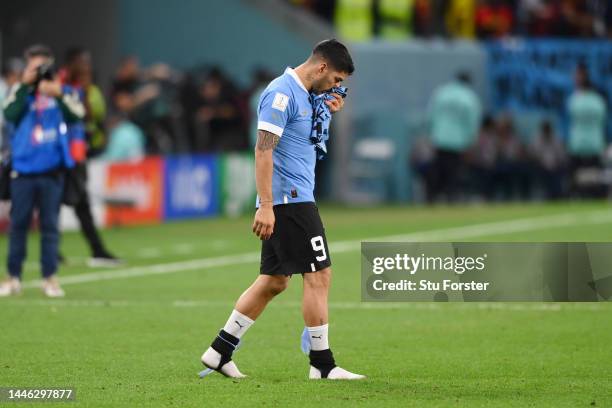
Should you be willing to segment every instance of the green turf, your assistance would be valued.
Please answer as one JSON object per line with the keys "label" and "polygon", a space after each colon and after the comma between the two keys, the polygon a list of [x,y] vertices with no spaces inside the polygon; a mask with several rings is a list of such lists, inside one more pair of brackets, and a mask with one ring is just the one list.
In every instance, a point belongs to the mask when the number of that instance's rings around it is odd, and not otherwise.
{"label": "green turf", "polygon": [[[307,380],[307,360],[298,349],[302,325],[300,307],[301,277],[294,277],[288,291],[279,296],[248,333],[244,346],[234,358],[249,378],[235,382],[215,374],[199,381],[199,357],[226,318],[236,297],[257,276],[257,262],[215,268],[66,285],[67,298],[63,300],[46,300],[37,289],[28,289],[18,298],[0,299],[0,386],[31,387],[75,387],[78,401],[70,406],[106,407],[163,406],[295,406],[532,407],[612,407],[612,306],[608,303],[584,304],[440,304],[436,303],[360,304],[360,259],[358,251],[332,252],[334,279],[331,297],[331,341],[338,363],[370,377],[362,382],[312,382]],[[471,236],[470,241],[612,241],[612,219],[600,223],[581,221],[610,208],[606,203],[478,206],[464,207],[350,209],[326,205],[320,208],[330,243],[391,235],[561,214],[573,214],[574,220],[561,227],[553,225],[524,232]],[[259,243],[250,233],[250,217],[106,230],[103,236],[112,249],[128,260],[130,266],[161,264],[258,251]],[[61,276],[97,273],[85,266],[87,250],[79,234],[66,233],[61,247],[70,264],[62,268]],[[32,235],[25,280],[38,279],[38,240]],[[0,236],[3,261],[7,239]]]}

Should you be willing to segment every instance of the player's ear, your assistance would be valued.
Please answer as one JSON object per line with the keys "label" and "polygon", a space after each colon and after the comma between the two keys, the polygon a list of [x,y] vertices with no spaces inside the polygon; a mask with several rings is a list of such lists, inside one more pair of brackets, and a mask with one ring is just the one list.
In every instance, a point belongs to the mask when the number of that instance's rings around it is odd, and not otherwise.
{"label": "player's ear", "polygon": [[323,74],[326,70],[328,66],[326,62],[322,61],[319,65],[319,71],[318,69],[319,74]]}

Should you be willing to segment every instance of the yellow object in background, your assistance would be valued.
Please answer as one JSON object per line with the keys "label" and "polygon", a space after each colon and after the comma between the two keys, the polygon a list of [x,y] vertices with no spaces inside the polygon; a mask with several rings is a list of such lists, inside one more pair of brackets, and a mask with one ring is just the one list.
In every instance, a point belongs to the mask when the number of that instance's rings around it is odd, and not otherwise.
{"label": "yellow object in background", "polygon": [[381,38],[391,40],[404,40],[411,36],[413,31],[412,26],[412,22],[414,6],[414,0],[379,0],[378,10],[380,19],[380,28],[379,33]]}
{"label": "yellow object in background", "polygon": [[476,0],[451,0],[448,9],[445,20],[448,32],[451,37],[472,39],[475,38],[475,14]]}
{"label": "yellow object in background", "polygon": [[336,6],[334,18],[334,24],[339,36],[343,39],[356,42],[369,41],[373,35],[373,0],[338,0]]}

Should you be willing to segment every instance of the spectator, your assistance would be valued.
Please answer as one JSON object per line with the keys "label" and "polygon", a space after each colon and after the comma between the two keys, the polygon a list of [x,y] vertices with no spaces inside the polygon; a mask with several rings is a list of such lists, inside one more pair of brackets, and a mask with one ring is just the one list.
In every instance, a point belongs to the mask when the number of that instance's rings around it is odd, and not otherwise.
{"label": "spectator", "polygon": [[436,150],[436,157],[434,167],[435,177],[435,188],[434,195],[442,194],[449,200],[458,199],[457,194],[461,188],[460,184],[465,175],[464,156],[476,138],[481,115],[481,105],[478,97],[471,87],[471,79],[468,73],[462,72],[457,75],[456,79],[442,86],[435,91],[430,103],[429,113],[430,117],[432,142]]}
{"label": "spectator", "polygon": [[378,0],[376,11],[376,26],[375,30],[377,35],[382,38],[388,40],[405,40],[413,34],[413,14],[414,0]]}
{"label": "spectator", "polygon": [[595,20],[594,16],[590,13],[588,1],[586,0],[561,0],[560,17],[560,30],[559,35],[566,37],[590,37],[594,36]]}
{"label": "spectator", "polygon": [[476,0],[449,0],[449,8],[446,14],[446,23],[447,29],[451,36],[457,38],[462,38],[473,39],[475,36],[475,19],[474,19],[476,4]]}
{"label": "spectator", "polygon": [[560,4],[556,1],[552,0],[522,0],[519,9],[519,17],[521,20],[522,29],[524,33],[532,36],[543,37],[547,37],[559,34],[560,29],[559,25],[561,10]]}
{"label": "spectator", "polygon": [[24,63],[22,59],[18,58],[10,58],[7,63],[2,66],[2,70],[0,73],[0,103],[4,100],[12,86],[16,83],[19,82],[21,73],[24,67]]}
{"label": "spectator", "polygon": [[43,291],[48,297],[63,297],[64,293],[56,279],[59,234],[58,221],[63,189],[64,169],[74,165],[68,151],[68,145],[66,123],[75,123],[84,117],[84,108],[76,93],[67,86],[62,86],[52,67],[53,55],[48,47],[37,45],[27,49],[25,53],[27,64],[20,83],[13,86],[4,109],[5,119],[14,125],[11,142],[13,174],[11,180],[11,227],[9,236],[8,279],[0,285],[0,297],[20,293],[22,268],[26,253],[27,234],[34,208],[38,209],[41,232],[41,267],[44,280]]}
{"label": "spectator", "polygon": [[412,33],[419,37],[439,36],[457,38],[474,38],[476,32],[478,38],[496,38],[508,36],[514,33],[539,37],[603,37],[612,35],[612,5],[609,0],[286,0],[295,5],[299,6],[329,21],[333,15],[334,25],[340,36],[355,41],[369,41],[374,33],[384,38],[400,39],[409,37]]}
{"label": "spectator", "polygon": [[337,0],[334,16],[334,25],[339,36],[348,40],[357,42],[362,41],[368,41],[372,38],[374,30],[374,0]]}
{"label": "spectator", "polygon": [[236,93],[233,87],[225,78],[219,70],[212,70],[200,87],[197,103],[197,109],[194,117],[196,133],[196,151],[223,151],[240,149],[245,147],[240,127],[241,122],[238,110],[233,98]]}
{"label": "spectator", "polygon": [[560,199],[563,195],[563,182],[565,174],[566,162],[566,152],[563,144],[560,139],[555,133],[550,121],[546,120],[541,123],[540,130],[533,142],[530,149],[531,157],[534,163],[536,180],[540,187],[544,191],[545,199]]}
{"label": "spectator", "polygon": [[607,108],[605,100],[593,88],[586,65],[579,64],[575,73],[575,90],[569,98],[567,104],[570,124],[569,141],[569,150],[572,179],[572,193],[579,196],[601,196],[606,193],[601,187],[593,186],[583,186],[579,179],[580,174],[586,169],[601,169],[601,160],[605,147],[605,137],[604,133],[607,115]]}
{"label": "spectator", "polygon": [[[0,77],[0,106],[2,106],[4,101],[8,95],[9,90],[17,83],[19,82],[21,73],[23,71],[24,65],[23,61],[19,58],[12,58],[2,67],[2,71]],[[9,135],[9,125],[4,123],[4,115],[0,109],[0,158],[2,157],[4,152],[8,151]]]}
{"label": "spectator", "polygon": [[496,195],[501,194],[501,198],[505,200],[523,199],[525,200],[529,198],[530,190],[529,169],[525,149],[515,132],[513,121],[511,116],[506,114],[499,118],[497,124],[497,160],[494,175],[494,182],[497,188]]}
{"label": "spectator", "polygon": [[138,107],[147,101],[158,95],[158,89],[150,89],[136,97],[137,92],[141,86],[140,73],[140,67],[137,57],[129,56],[122,61],[119,66],[112,84],[111,93],[111,97],[116,109],[121,112],[131,112]]}
{"label": "spectator", "polygon": [[474,189],[480,196],[489,200],[494,198],[494,174],[498,151],[498,144],[496,132],[496,125],[493,117],[487,115],[483,120],[476,144],[470,149],[469,160]]}
{"label": "spectator", "polygon": [[410,157],[412,169],[420,177],[425,200],[429,203],[433,203],[435,199],[435,173],[434,169],[435,159],[435,152],[429,139],[421,136],[416,138],[412,144]]}
{"label": "spectator", "polygon": [[127,120],[147,131],[147,145],[150,152],[158,152],[170,149],[171,141],[167,135],[153,132],[153,115],[152,111],[153,103],[161,94],[160,86],[156,83],[147,82],[144,75],[141,71],[139,63],[136,57],[131,56],[124,59],[121,63],[116,72],[111,91],[111,98],[114,107],[117,113]]}
{"label": "spectator", "polygon": [[109,161],[137,161],[143,158],[145,154],[145,137],[140,128],[131,122],[120,117],[116,116],[112,121],[110,127],[110,132],[109,143],[107,144],[106,149],[100,157],[101,159]]}
{"label": "spectator", "polygon": [[106,116],[106,102],[101,90],[97,85],[93,83],[93,72],[91,55],[88,51],[82,48],[72,48],[67,51],[65,58],[64,77],[67,82],[83,91],[86,110],[85,125],[87,148],[87,157],[94,157],[102,151],[106,143],[106,136],[104,127],[104,123]]}
{"label": "spectator", "polygon": [[476,27],[479,38],[504,37],[512,33],[514,20],[513,9],[507,1],[501,0],[482,0],[480,5],[476,7]]}
{"label": "spectator", "polygon": [[258,69],[255,73],[249,99],[249,117],[251,122],[249,136],[249,146],[254,149],[257,137],[257,123],[256,119],[260,96],[265,87],[274,79],[274,75],[264,69]]}
{"label": "spectator", "polygon": [[97,154],[105,141],[103,123],[105,118],[106,106],[99,88],[92,83],[92,68],[91,55],[87,50],[80,48],[73,48],[66,53],[65,62],[62,72],[65,82],[80,92],[85,109],[85,115],[84,122],[69,126],[69,133],[80,132],[82,147],[77,148],[79,140],[73,140],[71,144],[71,151],[75,166],[70,175],[81,188],[76,189],[76,195],[72,204],[80,226],[81,231],[89,246],[91,254],[88,265],[94,267],[108,267],[121,265],[123,262],[107,250],[97,230],[92,213],[89,194],[86,187],[88,178],[87,171],[86,159],[92,153]]}
{"label": "spectator", "polygon": [[612,26],[612,3],[608,0],[590,0],[588,3],[590,13],[593,18],[593,32],[598,37],[605,37],[609,35],[609,31]]}
{"label": "spectator", "polygon": [[421,37],[427,37],[432,36],[434,32],[433,27],[433,15],[432,5],[429,0],[415,0],[414,9],[414,32],[416,36]]}

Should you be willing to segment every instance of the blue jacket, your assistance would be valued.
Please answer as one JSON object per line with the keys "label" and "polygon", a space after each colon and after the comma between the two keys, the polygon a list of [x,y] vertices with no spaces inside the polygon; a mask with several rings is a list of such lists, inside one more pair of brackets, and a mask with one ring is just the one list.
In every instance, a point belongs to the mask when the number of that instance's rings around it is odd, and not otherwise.
{"label": "blue jacket", "polygon": [[61,97],[55,98],[39,94],[35,95],[30,86],[19,84],[11,92],[5,102],[4,109],[5,119],[13,124],[14,130],[10,138],[13,171],[24,174],[33,174],[49,172],[57,169],[74,167],[74,163],[70,154],[68,132],[68,124],[80,121],[84,114],[84,108],[74,90],[68,86],[63,86],[63,93]]}

